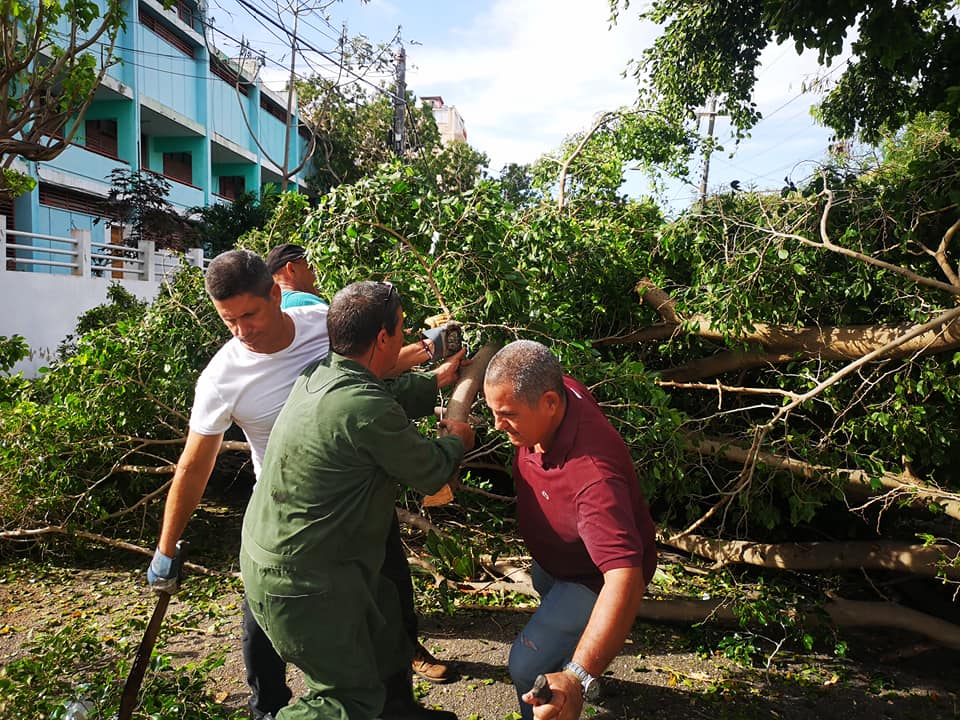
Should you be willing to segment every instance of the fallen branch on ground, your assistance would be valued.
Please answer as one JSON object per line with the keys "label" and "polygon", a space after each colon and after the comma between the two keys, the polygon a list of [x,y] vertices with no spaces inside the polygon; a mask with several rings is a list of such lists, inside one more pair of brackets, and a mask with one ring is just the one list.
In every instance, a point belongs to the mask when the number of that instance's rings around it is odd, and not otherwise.
{"label": "fallen branch on ground", "polygon": [[[761,451],[755,454],[755,462],[773,469],[787,472],[811,479],[837,477],[843,478],[847,489],[859,494],[872,493],[871,484],[875,479],[886,490],[900,493],[914,504],[924,506],[933,503],[939,505],[945,514],[960,521],[960,496],[922,483],[920,479],[907,472],[897,474],[889,472],[872,475],[862,470],[815,465],[798,459]],[[705,453],[734,462],[745,464],[750,458],[750,450],[721,440],[691,436],[688,446],[692,452]]]}
{"label": "fallen branch on ground", "polygon": [[886,541],[860,541],[769,544],[738,540],[719,540],[693,534],[665,534],[657,540],[668,546],[712,560],[718,568],[731,564],[745,564],[763,567],[794,570],[881,569],[903,572],[928,577],[937,577],[941,570],[948,579],[960,579],[960,568],[942,563],[956,559],[960,552],[957,547],[946,545],[918,545]]}
{"label": "fallen branch on ground", "polygon": [[[40,528],[6,531],[0,532],[0,540],[24,540],[35,539],[49,535],[57,535],[80,538],[100,544],[137,553],[152,559],[154,550],[94,533],[52,525]],[[210,576],[220,576],[235,577],[239,574],[211,570],[203,566],[188,562],[183,566],[192,573]]]}
{"label": "fallen branch on ground", "polygon": [[[849,600],[832,595],[823,607],[832,623],[838,627],[873,627],[894,628],[914,633],[927,638],[941,646],[960,650],[960,627],[936,617],[892,603]],[[704,600],[671,597],[663,599],[646,598],[640,604],[637,615],[638,620],[650,622],[687,624],[696,623],[740,626],[741,621],[728,601],[712,599]],[[461,608],[481,611],[518,612],[531,613],[538,608],[504,608],[465,604]],[[823,618],[818,612],[812,611],[804,615],[803,620],[812,625],[823,624]],[[517,588],[505,588],[521,594],[536,595],[525,591],[518,582]]]}
{"label": "fallen branch on ground", "polygon": [[[893,603],[849,600],[831,595],[824,608],[833,623],[840,627],[877,627],[894,628],[911,632],[927,637],[942,646],[960,650],[960,627],[936,617]],[[695,622],[731,624],[739,624],[740,620],[728,602],[721,600],[703,600],[671,598],[662,600],[647,599],[642,602],[637,616],[639,620],[686,623]],[[817,614],[809,613],[804,619],[815,624],[821,621]]]}

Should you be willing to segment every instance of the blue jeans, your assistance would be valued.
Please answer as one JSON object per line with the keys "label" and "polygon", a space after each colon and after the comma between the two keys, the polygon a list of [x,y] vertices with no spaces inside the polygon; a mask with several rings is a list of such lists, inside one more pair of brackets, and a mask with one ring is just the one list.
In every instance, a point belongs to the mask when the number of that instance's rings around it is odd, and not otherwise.
{"label": "blue jeans", "polygon": [[571,659],[592,612],[598,594],[579,583],[556,580],[534,562],[531,570],[534,586],[541,597],[541,605],[514,642],[509,655],[509,672],[517,693],[522,717],[526,720],[532,720],[533,708],[520,699],[524,693],[530,690],[537,675],[558,672]]}

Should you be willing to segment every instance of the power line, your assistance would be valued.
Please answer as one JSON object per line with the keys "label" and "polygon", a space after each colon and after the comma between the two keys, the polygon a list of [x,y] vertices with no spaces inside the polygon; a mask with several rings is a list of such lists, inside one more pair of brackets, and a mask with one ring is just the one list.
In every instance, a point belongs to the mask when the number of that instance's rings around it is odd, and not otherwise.
{"label": "power line", "polygon": [[[343,72],[354,77],[355,79],[368,85],[377,91],[385,94],[397,100],[397,94],[367,80],[356,73],[350,68],[342,62],[332,57],[324,51],[317,48],[305,40],[301,40],[301,44],[309,50],[317,54],[340,67]],[[279,22],[271,18],[247,0],[235,0],[241,5],[267,22],[275,27],[279,28],[289,36],[291,34]],[[405,102],[405,98],[400,98],[400,101]]]}

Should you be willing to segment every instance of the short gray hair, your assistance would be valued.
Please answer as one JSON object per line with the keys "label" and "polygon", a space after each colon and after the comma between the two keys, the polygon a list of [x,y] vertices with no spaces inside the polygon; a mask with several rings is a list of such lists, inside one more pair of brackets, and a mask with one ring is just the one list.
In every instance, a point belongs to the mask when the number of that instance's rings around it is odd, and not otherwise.
{"label": "short gray hair", "polygon": [[210,262],[205,275],[205,288],[211,299],[221,302],[243,294],[248,294],[258,297],[268,297],[274,285],[274,281],[263,260],[255,252],[245,250],[230,250],[220,254]]}
{"label": "short gray hair", "polygon": [[531,406],[535,405],[545,393],[552,390],[558,393],[562,399],[566,396],[563,381],[563,372],[559,362],[547,347],[540,343],[530,340],[518,340],[507,345],[497,352],[489,362],[486,372],[484,382],[492,386],[506,384],[511,387],[513,397]]}

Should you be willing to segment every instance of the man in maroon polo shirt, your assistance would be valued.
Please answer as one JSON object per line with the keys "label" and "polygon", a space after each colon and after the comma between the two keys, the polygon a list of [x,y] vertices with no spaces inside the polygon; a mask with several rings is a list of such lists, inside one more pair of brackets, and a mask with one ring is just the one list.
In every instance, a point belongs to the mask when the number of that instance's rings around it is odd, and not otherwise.
{"label": "man in maroon polo shirt", "polygon": [[[511,676],[518,693],[523,718],[572,720],[579,717],[585,700],[596,699],[597,680],[622,647],[635,618],[640,601],[656,567],[655,529],[628,449],[585,386],[565,374],[548,348],[534,341],[517,341],[501,349],[489,362],[484,382],[484,394],[498,430],[504,431],[517,449],[512,467],[517,495],[519,529],[533,556],[532,576],[542,604],[512,646],[509,663]],[[543,704],[528,692],[538,674],[546,675],[553,696],[551,702]]]}

